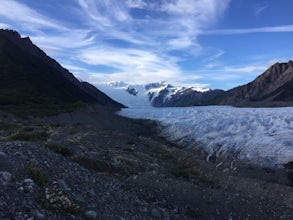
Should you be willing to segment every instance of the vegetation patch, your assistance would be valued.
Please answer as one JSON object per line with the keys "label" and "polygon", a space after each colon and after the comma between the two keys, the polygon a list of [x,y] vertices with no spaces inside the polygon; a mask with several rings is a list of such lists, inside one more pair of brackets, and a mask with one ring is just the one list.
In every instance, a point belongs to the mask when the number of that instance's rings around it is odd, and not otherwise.
{"label": "vegetation patch", "polygon": [[71,159],[73,160],[73,161],[79,164],[87,169],[92,170],[98,172],[106,172],[111,173],[115,170],[114,169],[109,162],[101,160],[91,158],[83,156],[78,156]]}
{"label": "vegetation patch", "polygon": [[47,139],[48,138],[48,134],[45,132],[44,131],[40,132],[28,132],[22,131],[24,132],[19,132],[9,138],[13,141],[17,140],[22,141],[43,141]]}
{"label": "vegetation patch", "polygon": [[27,117],[32,115],[37,116],[47,116],[54,115],[66,112],[71,112],[77,110],[82,109],[86,107],[86,104],[80,101],[70,104],[37,104],[33,103],[15,104],[1,104],[1,102],[0,101],[0,106],[1,110],[11,113],[23,118],[27,118]]}
{"label": "vegetation patch", "polygon": [[2,122],[0,122],[0,131],[5,130],[12,130],[18,128],[19,126],[15,124],[9,124]]}
{"label": "vegetation patch", "polygon": [[67,148],[57,144],[53,143],[47,143],[49,144],[45,144],[44,146],[57,153],[63,155],[61,156],[69,157],[67,156],[72,156],[73,154],[71,150]]}
{"label": "vegetation patch", "polygon": [[39,167],[39,165],[31,161],[26,165],[26,172],[29,178],[33,179],[39,186],[43,187],[48,181],[48,177],[46,173]]}
{"label": "vegetation patch", "polygon": [[200,172],[199,171],[198,163],[194,158],[190,157],[186,156],[188,157],[178,158],[177,161],[175,163],[176,165],[170,170],[173,175],[177,177],[182,177],[188,179],[192,178],[196,176],[199,176]]}

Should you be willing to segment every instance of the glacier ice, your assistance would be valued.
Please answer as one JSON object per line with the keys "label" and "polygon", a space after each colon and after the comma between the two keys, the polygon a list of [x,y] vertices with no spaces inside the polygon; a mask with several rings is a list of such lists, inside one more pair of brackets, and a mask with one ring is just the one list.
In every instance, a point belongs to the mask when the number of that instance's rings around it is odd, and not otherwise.
{"label": "glacier ice", "polygon": [[132,118],[139,118],[150,119],[159,121],[162,127],[162,135],[174,142],[178,142],[188,148],[198,148],[199,142],[207,154],[224,155],[231,155],[235,159],[267,167],[276,167],[293,160],[293,107],[275,108],[238,108],[227,106],[202,106],[200,107],[170,108],[164,108],[132,109],[134,108],[122,109],[119,113],[120,115]]}

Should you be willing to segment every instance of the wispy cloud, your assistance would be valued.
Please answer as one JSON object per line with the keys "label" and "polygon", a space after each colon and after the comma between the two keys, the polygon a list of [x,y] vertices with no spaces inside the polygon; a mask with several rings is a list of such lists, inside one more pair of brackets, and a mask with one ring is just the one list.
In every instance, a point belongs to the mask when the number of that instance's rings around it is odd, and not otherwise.
{"label": "wispy cloud", "polygon": [[280,58],[278,59],[269,60],[268,62],[262,63],[249,64],[240,66],[228,66],[224,67],[223,71],[226,72],[230,72],[248,74],[252,74],[256,76],[260,75],[272,65],[278,62],[289,62],[287,61],[289,60]]}
{"label": "wispy cloud", "polygon": [[0,28],[3,29],[11,29],[11,25],[4,23],[0,23]]}
{"label": "wispy cloud", "polygon": [[263,6],[258,6],[255,10],[255,15],[257,16],[263,13],[269,6],[270,5],[261,5]]}
{"label": "wispy cloud", "polygon": [[264,27],[256,28],[238,29],[222,29],[210,30],[206,30],[201,32],[201,35],[229,35],[242,34],[261,33],[267,33],[286,32],[293,32],[293,25],[283,25],[279,26]]}
{"label": "wispy cloud", "polygon": [[24,4],[18,2],[13,0],[2,0],[0,6],[0,17],[4,17],[6,19],[10,20],[16,27],[19,26],[25,27],[32,30],[37,30],[41,28],[51,28],[59,30],[63,30],[63,26],[56,21],[50,18],[46,17],[34,10]]}
{"label": "wispy cloud", "polygon": [[[218,0],[199,0],[153,1],[138,0],[116,1],[110,1],[76,0],[84,13],[84,19],[93,33],[97,33],[99,40],[105,43],[103,47],[98,48],[84,49],[76,54],[75,58],[84,63],[93,66],[97,66],[97,71],[100,65],[112,67],[118,70],[106,75],[101,73],[101,75],[95,78],[117,80],[130,79],[135,82],[148,82],[156,80],[180,81],[186,81],[189,79],[194,82],[199,76],[188,73],[181,68],[178,63],[183,58],[177,58],[169,53],[173,51],[182,51],[193,55],[201,53],[202,48],[197,39],[200,33],[201,28],[213,25],[226,9],[229,4],[230,0],[216,1]],[[127,50],[122,44],[112,45],[116,41],[126,42]],[[140,10],[138,17],[136,10]]]}
{"label": "wispy cloud", "polygon": [[[193,49],[192,47],[198,48],[197,38],[199,33],[200,28],[212,25],[222,15],[231,0],[224,0],[220,1],[212,0],[198,0],[154,1],[135,0],[121,1],[108,1],[78,0],[79,4],[90,19],[88,22],[92,27],[100,30],[105,38],[110,37],[134,43],[152,45],[159,41],[162,46],[162,48],[172,50]],[[139,18],[133,15],[132,12],[137,9],[143,9]]]}
{"label": "wispy cloud", "polygon": [[126,0],[126,3],[129,8],[132,8],[143,9],[147,7],[147,3],[142,0]]}
{"label": "wispy cloud", "polygon": [[180,77],[181,70],[177,64],[176,66],[176,58],[169,56],[164,58],[160,55],[153,52],[140,50],[136,49],[126,49],[108,48],[102,47],[104,48],[93,48],[81,51],[76,55],[75,59],[80,61],[89,65],[93,65],[97,66],[96,70],[100,66],[106,66],[111,67],[117,69],[113,73],[107,74],[107,78],[113,80],[117,80],[130,79],[136,83],[150,82],[154,79],[161,80],[173,80]]}

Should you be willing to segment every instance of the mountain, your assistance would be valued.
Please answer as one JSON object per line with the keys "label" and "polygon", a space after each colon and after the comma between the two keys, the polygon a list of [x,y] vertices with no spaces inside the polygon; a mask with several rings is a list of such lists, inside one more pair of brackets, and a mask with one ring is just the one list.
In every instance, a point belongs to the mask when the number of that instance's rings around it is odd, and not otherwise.
{"label": "mountain", "polygon": [[225,92],[221,90],[214,90],[192,87],[183,87],[173,86],[165,82],[159,83],[152,83],[145,86],[148,92],[149,99],[153,107],[179,107],[194,106],[214,104],[216,101],[218,96]]}
{"label": "mountain", "polygon": [[151,83],[144,85],[130,85],[124,82],[113,82],[106,84],[101,85],[97,85],[97,87],[115,100],[120,102],[129,107],[141,108],[153,106],[154,107],[180,107],[193,106],[215,104],[219,102],[219,97],[221,97],[224,92],[223,90],[214,90],[192,87],[187,87],[175,86],[171,85],[166,82],[161,82]]}
{"label": "mountain", "polygon": [[293,106],[293,60],[286,63],[277,63],[273,65],[261,75],[259,76],[253,81],[245,85],[237,87],[227,91],[217,89],[213,90],[191,87],[187,87],[173,86],[165,82],[150,83],[145,85],[130,85],[124,82],[114,82],[98,86],[100,89],[114,99],[130,107],[147,107],[151,106],[156,107],[182,107],[191,106],[214,105],[229,105],[243,107],[264,107]]}
{"label": "mountain", "polygon": [[87,83],[83,83],[76,79],[72,74],[53,59],[48,56],[40,49],[31,42],[30,37],[22,38],[17,32],[9,30],[0,30],[0,103],[1,107],[13,105],[18,106],[30,106],[28,105],[49,106],[73,105],[76,103],[81,103],[97,104],[108,107],[124,107],[121,104],[116,102],[94,87]]}
{"label": "mountain", "polygon": [[219,104],[228,105],[254,107],[265,107],[288,106],[293,106],[293,61],[290,61],[286,63],[277,63],[273,65],[261,75],[259,76],[253,81],[245,85],[234,88],[225,92],[223,99]]}

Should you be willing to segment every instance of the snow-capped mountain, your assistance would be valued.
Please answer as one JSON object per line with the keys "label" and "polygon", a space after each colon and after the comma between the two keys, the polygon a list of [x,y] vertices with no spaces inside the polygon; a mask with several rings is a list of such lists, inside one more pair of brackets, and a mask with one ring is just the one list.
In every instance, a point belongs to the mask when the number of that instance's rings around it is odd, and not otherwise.
{"label": "snow-capped mountain", "polygon": [[181,107],[198,105],[202,105],[213,104],[213,99],[216,99],[217,94],[222,94],[223,90],[213,90],[201,88],[193,87],[187,87],[175,86],[171,85],[166,82],[161,82],[151,83],[144,85],[130,85],[124,82],[121,81],[117,82],[113,82],[107,83],[100,85],[96,85],[99,89],[111,97],[115,100],[129,107],[135,108],[156,107]]}

